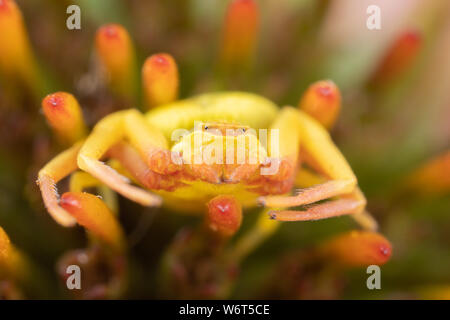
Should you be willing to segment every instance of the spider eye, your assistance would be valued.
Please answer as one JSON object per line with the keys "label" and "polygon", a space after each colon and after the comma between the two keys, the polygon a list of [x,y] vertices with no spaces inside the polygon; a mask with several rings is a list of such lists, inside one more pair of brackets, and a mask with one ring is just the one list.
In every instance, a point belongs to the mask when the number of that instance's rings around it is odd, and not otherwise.
{"label": "spider eye", "polygon": [[209,127],[205,125],[204,129],[207,130],[209,129]]}

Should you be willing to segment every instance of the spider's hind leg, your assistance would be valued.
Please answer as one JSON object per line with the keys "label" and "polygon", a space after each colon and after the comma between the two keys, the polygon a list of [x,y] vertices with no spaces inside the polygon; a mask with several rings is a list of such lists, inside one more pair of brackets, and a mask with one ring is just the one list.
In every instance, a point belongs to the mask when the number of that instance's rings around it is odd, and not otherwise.
{"label": "spider's hind leg", "polygon": [[269,214],[271,218],[279,221],[307,221],[325,219],[327,218],[350,214],[361,214],[365,208],[366,202],[365,198],[358,189],[350,194],[343,195],[336,199],[317,204],[306,205],[302,210],[288,210],[270,211]]}

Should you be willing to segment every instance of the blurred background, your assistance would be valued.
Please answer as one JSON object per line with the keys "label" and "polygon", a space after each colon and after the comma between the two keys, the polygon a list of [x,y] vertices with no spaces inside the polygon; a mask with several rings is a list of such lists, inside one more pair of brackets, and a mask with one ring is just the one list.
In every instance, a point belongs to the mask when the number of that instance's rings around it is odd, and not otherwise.
{"label": "blurred background", "polygon": [[[236,265],[207,260],[201,267],[188,259],[185,246],[194,246],[185,236],[195,231],[201,219],[161,209],[144,208],[120,197],[120,221],[128,242],[126,288],[116,295],[92,292],[81,297],[158,298],[249,298],[414,299],[450,297],[450,65],[450,3],[445,0],[260,0],[248,20],[239,15],[236,28],[253,28],[246,41],[254,43],[254,48],[240,57],[243,61],[226,62],[222,57],[231,1],[219,0],[95,0],[17,0],[29,38],[29,51],[36,65],[36,76],[21,77],[6,67],[18,64],[28,70],[24,57],[8,51],[14,38],[1,31],[9,26],[6,7],[11,0],[0,0],[0,54],[3,58],[0,72],[0,224],[14,245],[29,260],[34,279],[17,283],[6,276],[0,283],[0,295],[6,298],[79,298],[64,288],[60,268],[65,260],[80,259],[66,254],[87,246],[85,231],[81,227],[64,228],[56,224],[46,212],[36,182],[37,172],[47,162],[66,147],[56,140],[41,110],[41,99],[57,90],[71,92],[80,102],[87,125],[91,127],[104,116],[116,110],[141,106],[141,99],[122,96],[111,90],[99,74],[95,45],[96,31],[104,24],[119,23],[128,31],[136,51],[136,65],[140,68],[147,56],[160,52],[170,53],[179,65],[181,98],[212,91],[235,90],[254,92],[270,99],[278,105],[297,105],[310,84],[320,80],[332,80],[341,91],[342,100],[339,118],[331,131],[332,137],[350,163],[368,200],[368,209],[380,224],[379,232],[392,243],[392,257],[382,268],[382,290],[368,290],[366,267],[333,267],[333,261],[316,257],[315,248],[336,236],[355,229],[355,223],[349,217],[313,222],[284,223],[276,233]],[[102,255],[91,250],[86,254],[95,261],[90,282],[101,283],[120,276],[116,262],[102,264]],[[81,8],[81,30],[68,30],[66,9],[73,3]],[[366,23],[371,14],[366,11],[371,4],[380,7],[381,29],[369,30]],[[256,210],[245,214],[239,235],[249,229],[257,219]],[[170,263],[187,260],[193,265],[191,269],[182,265],[178,276]],[[190,275],[193,269],[203,273],[216,275],[210,279]],[[66,191],[68,182],[59,188]]]}

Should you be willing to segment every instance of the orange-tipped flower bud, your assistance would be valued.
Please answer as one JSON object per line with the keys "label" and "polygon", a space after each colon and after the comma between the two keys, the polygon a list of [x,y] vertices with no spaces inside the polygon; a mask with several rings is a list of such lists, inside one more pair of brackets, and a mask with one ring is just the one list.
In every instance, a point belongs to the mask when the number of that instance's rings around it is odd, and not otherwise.
{"label": "orange-tipped flower bud", "polygon": [[86,127],[83,118],[80,106],[78,102],[73,95],[65,92],[58,92],[46,96],[42,102],[42,107],[46,118],[49,124],[61,141],[65,143],[70,144],[82,138],[86,133]]}
{"label": "orange-tipped flower bud", "polygon": [[422,194],[436,194],[450,191],[450,149],[442,154],[435,157],[429,160],[409,175],[406,180],[406,188],[411,189]]}
{"label": "orange-tipped flower bud", "polygon": [[413,31],[409,30],[399,35],[399,36],[388,50],[377,69],[373,77],[373,82],[379,84],[390,81],[400,75],[410,67],[418,54],[422,45],[422,35],[417,31]]}
{"label": "orange-tipped flower bud", "polygon": [[340,235],[328,241],[320,247],[321,252],[327,257],[335,260],[342,265],[348,267],[359,267],[371,265],[383,265],[389,260],[392,252],[392,248],[390,242],[382,235],[374,232],[364,231],[351,231],[351,232]]}
{"label": "orange-tipped flower bud", "polygon": [[136,63],[134,46],[127,30],[122,26],[118,24],[109,24],[101,27],[97,30],[96,37],[96,51],[106,75],[111,89],[114,93],[129,99],[133,99],[136,89]]}
{"label": "orange-tipped flower bud", "polygon": [[101,241],[117,251],[122,251],[124,248],[124,239],[122,230],[118,222],[113,214],[102,200],[96,196],[88,193],[72,192],[67,192],[62,195],[60,202],[61,207],[71,214],[76,219],[79,224],[83,226]]}
{"label": "orange-tipped flower bud", "polygon": [[5,231],[0,226],[0,262],[2,265],[6,261],[7,261],[10,256],[12,248],[12,246],[9,238]]}
{"label": "orange-tipped flower bud", "polygon": [[420,299],[429,300],[450,300],[450,285],[446,284],[442,284],[444,285],[439,285],[429,286],[421,288],[418,290],[419,296]]}
{"label": "orange-tipped flower bud", "polygon": [[227,237],[231,236],[239,230],[241,224],[242,218],[242,209],[240,203],[232,196],[226,195],[222,195],[216,197],[209,201],[207,205],[208,209],[206,217],[206,225],[212,230],[223,236]]}
{"label": "orange-tipped flower bud", "polygon": [[336,121],[341,108],[341,95],[339,89],[334,82],[327,80],[329,81],[319,81],[312,84],[303,95],[299,103],[299,108],[318,120],[325,128],[330,129]]}
{"label": "orange-tipped flower bud", "polygon": [[153,55],[146,59],[142,69],[142,74],[143,90],[145,95],[147,106],[151,108],[162,104],[169,103],[176,100],[178,96],[179,79],[177,66],[175,61],[171,55],[163,53]]}
{"label": "orange-tipped flower bud", "polygon": [[15,247],[11,242],[8,236],[4,230],[0,226],[0,277],[5,276],[12,277],[18,279],[22,279],[26,276],[27,272],[27,263],[25,258],[21,252],[15,248]]}
{"label": "orange-tipped flower bud", "polygon": [[248,62],[253,55],[257,40],[259,29],[259,24],[260,16],[258,4],[253,0],[234,0],[229,5],[226,14],[224,24],[222,50],[221,55],[222,61],[225,66],[243,65]]}
{"label": "orange-tipped flower bud", "polygon": [[38,83],[36,66],[21,12],[14,0],[0,0],[0,72],[7,77],[16,77],[23,81],[33,89],[37,89]]}

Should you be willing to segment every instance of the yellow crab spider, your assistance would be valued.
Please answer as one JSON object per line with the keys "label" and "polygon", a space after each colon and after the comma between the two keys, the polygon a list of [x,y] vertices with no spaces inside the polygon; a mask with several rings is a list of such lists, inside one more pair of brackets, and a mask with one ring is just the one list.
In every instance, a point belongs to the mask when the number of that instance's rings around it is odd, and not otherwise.
{"label": "yellow crab spider", "polygon": [[[181,212],[203,212],[207,202],[218,195],[231,195],[245,208],[261,205],[265,207],[267,224],[271,219],[281,221],[297,221],[316,220],[350,214],[367,229],[374,229],[376,224],[365,211],[366,200],[357,185],[357,180],[345,158],[334,144],[325,128],[313,118],[299,109],[287,106],[280,109],[270,101],[255,94],[240,92],[222,92],[205,94],[159,106],[143,114],[133,109],[116,112],[100,120],[86,139],[78,142],[52,160],[39,172],[38,181],[44,202],[50,214],[61,225],[70,226],[75,224],[76,219],[60,206],[56,183],[76,170],[88,172],[86,185],[102,183],[127,198],[146,206],[158,206],[162,204]],[[206,152],[217,156],[217,148],[211,153],[210,145],[220,146],[221,160],[210,163],[190,161],[192,156],[203,160]],[[243,142],[243,161],[236,162],[236,154],[230,150],[239,143],[239,138]],[[249,133],[250,129],[267,129],[268,135],[266,143],[260,134]],[[264,175],[263,171],[277,162],[276,171]],[[181,129],[186,132],[173,142],[174,132]],[[113,168],[103,161],[113,159],[120,164]],[[80,182],[72,185],[72,191],[80,192]],[[198,137],[200,144],[194,144]]]}

